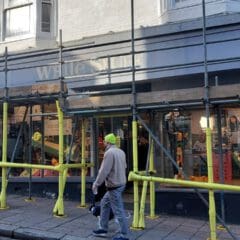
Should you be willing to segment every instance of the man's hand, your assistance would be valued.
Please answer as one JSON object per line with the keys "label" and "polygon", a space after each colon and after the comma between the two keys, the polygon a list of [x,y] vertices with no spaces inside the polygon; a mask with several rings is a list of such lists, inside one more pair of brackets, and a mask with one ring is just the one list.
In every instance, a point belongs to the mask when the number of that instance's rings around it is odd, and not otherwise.
{"label": "man's hand", "polygon": [[98,191],[98,188],[95,183],[93,183],[92,188],[92,190],[93,194],[97,195]]}

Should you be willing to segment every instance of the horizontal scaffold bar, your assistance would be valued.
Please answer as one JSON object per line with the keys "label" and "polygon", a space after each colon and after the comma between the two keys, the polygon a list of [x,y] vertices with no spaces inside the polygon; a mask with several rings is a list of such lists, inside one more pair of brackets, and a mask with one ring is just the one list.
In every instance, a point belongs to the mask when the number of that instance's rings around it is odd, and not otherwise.
{"label": "horizontal scaffold bar", "polygon": [[23,163],[25,164],[19,163],[1,162],[0,163],[0,167],[4,167],[21,168],[27,168],[44,169],[58,171],[63,171],[64,169],[75,168],[86,168],[94,166],[94,164],[93,163],[89,163],[81,164],[83,163],[71,164],[62,164],[55,166],[33,164],[29,164]]}
{"label": "horizontal scaffold bar", "polygon": [[74,168],[84,168],[93,167],[94,165],[94,163],[89,163],[81,164],[83,163],[79,163],[75,164],[63,164],[63,168],[68,169],[69,168],[73,169]]}
{"label": "horizontal scaffold bar", "polygon": [[198,182],[185,180],[181,180],[165,178],[148,176],[144,176],[133,172],[130,172],[128,178],[129,181],[144,181],[155,182],[166,183],[176,185],[180,185],[188,187],[197,188],[201,188],[213,190],[217,190],[234,191],[239,191],[240,193],[240,186],[230,185],[216,183]]}

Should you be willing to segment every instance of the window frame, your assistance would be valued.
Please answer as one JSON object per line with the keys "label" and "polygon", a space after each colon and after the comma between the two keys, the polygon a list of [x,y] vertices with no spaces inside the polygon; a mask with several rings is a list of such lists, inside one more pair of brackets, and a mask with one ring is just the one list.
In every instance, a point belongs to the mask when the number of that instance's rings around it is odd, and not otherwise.
{"label": "window frame", "polygon": [[[22,4],[18,4],[11,6],[10,7],[9,0],[7,0],[7,2],[6,6],[3,11],[3,40],[5,41],[9,41],[14,40],[12,41],[19,39],[26,38],[26,36],[34,34],[33,33],[34,22],[33,15],[33,2],[32,0]],[[29,11],[29,32],[25,32],[14,35],[7,35],[7,15],[8,11],[15,10],[13,9],[18,9],[23,8],[28,6],[30,8]],[[5,1],[6,3],[6,0]]]}
{"label": "window frame", "polygon": [[[41,8],[40,15],[40,31],[43,33],[47,33],[47,34],[52,32],[53,18],[53,2],[50,0],[41,0],[41,5],[40,10]],[[50,10],[49,23],[49,31],[44,31],[43,28],[44,28],[43,25],[44,24],[43,17],[43,5],[46,4],[50,6]]]}
{"label": "window frame", "polygon": [[190,6],[197,5],[201,4],[201,0],[158,0],[158,6],[159,10],[158,11],[160,16],[170,10],[172,10],[186,7]]}

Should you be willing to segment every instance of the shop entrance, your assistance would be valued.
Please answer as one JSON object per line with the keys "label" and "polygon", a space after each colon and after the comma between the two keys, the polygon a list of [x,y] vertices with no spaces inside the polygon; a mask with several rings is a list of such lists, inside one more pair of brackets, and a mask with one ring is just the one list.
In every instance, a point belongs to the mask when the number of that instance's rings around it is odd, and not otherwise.
{"label": "shop entrance", "polygon": [[97,153],[96,155],[97,159],[96,164],[98,169],[99,168],[101,163],[102,162],[105,149],[103,142],[104,138],[104,136],[111,132],[115,134],[117,137],[117,145],[124,151],[126,155],[127,165],[127,174],[132,168],[132,151],[129,150],[132,149],[131,127],[131,118],[128,116],[114,116],[112,117],[100,117],[96,119],[96,125],[97,147],[96,151]]}

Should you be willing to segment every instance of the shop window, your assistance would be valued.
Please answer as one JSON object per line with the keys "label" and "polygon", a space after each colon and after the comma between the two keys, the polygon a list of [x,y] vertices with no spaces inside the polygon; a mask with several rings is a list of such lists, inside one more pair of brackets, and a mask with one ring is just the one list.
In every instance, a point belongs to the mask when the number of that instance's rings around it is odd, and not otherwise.
{"label": "shop window", "polygon": [[114,117],[112,118],[99,118],[98,121],[98,141],[97,145],[98,149],[98,160],[97,165],[100,166],[103,159],[104,154],[105,150],[104,141],[104,136],[109,133],[113,132],[117,137],[117,141],[116,145],[118,145],[127,155],[129,152],[129,147],[128,145],[129,141],[128,130],[129,132],[128,118],[123,117],[123,118]]}
{"label": "shop window", "polygon": [[31,24],[32,7],[31,3],[28,2],[30,1],[9,1],[9,8],[5,9],[5,37],[10,37],[22,35],[30,33],[31,29]]}
{"label": "shop window", "polygon": [[190,140],[191,119],[190,115],[186,113],[182,113],[178,111],[174,111],[166,114],[164,118],[165,122],[165,129],[167,133],[166,135],[168,144],[168,146],[171,155],[174,160],[179,168],[179,170],[176,168],[174,164],[172,164],[172,168],[174,177],[177,178],[182,178],[182,169],[188,167],[188,165],[186,161],[185,160],[186,154],[185,154],[190,147],[190,143],[189,138]]}

